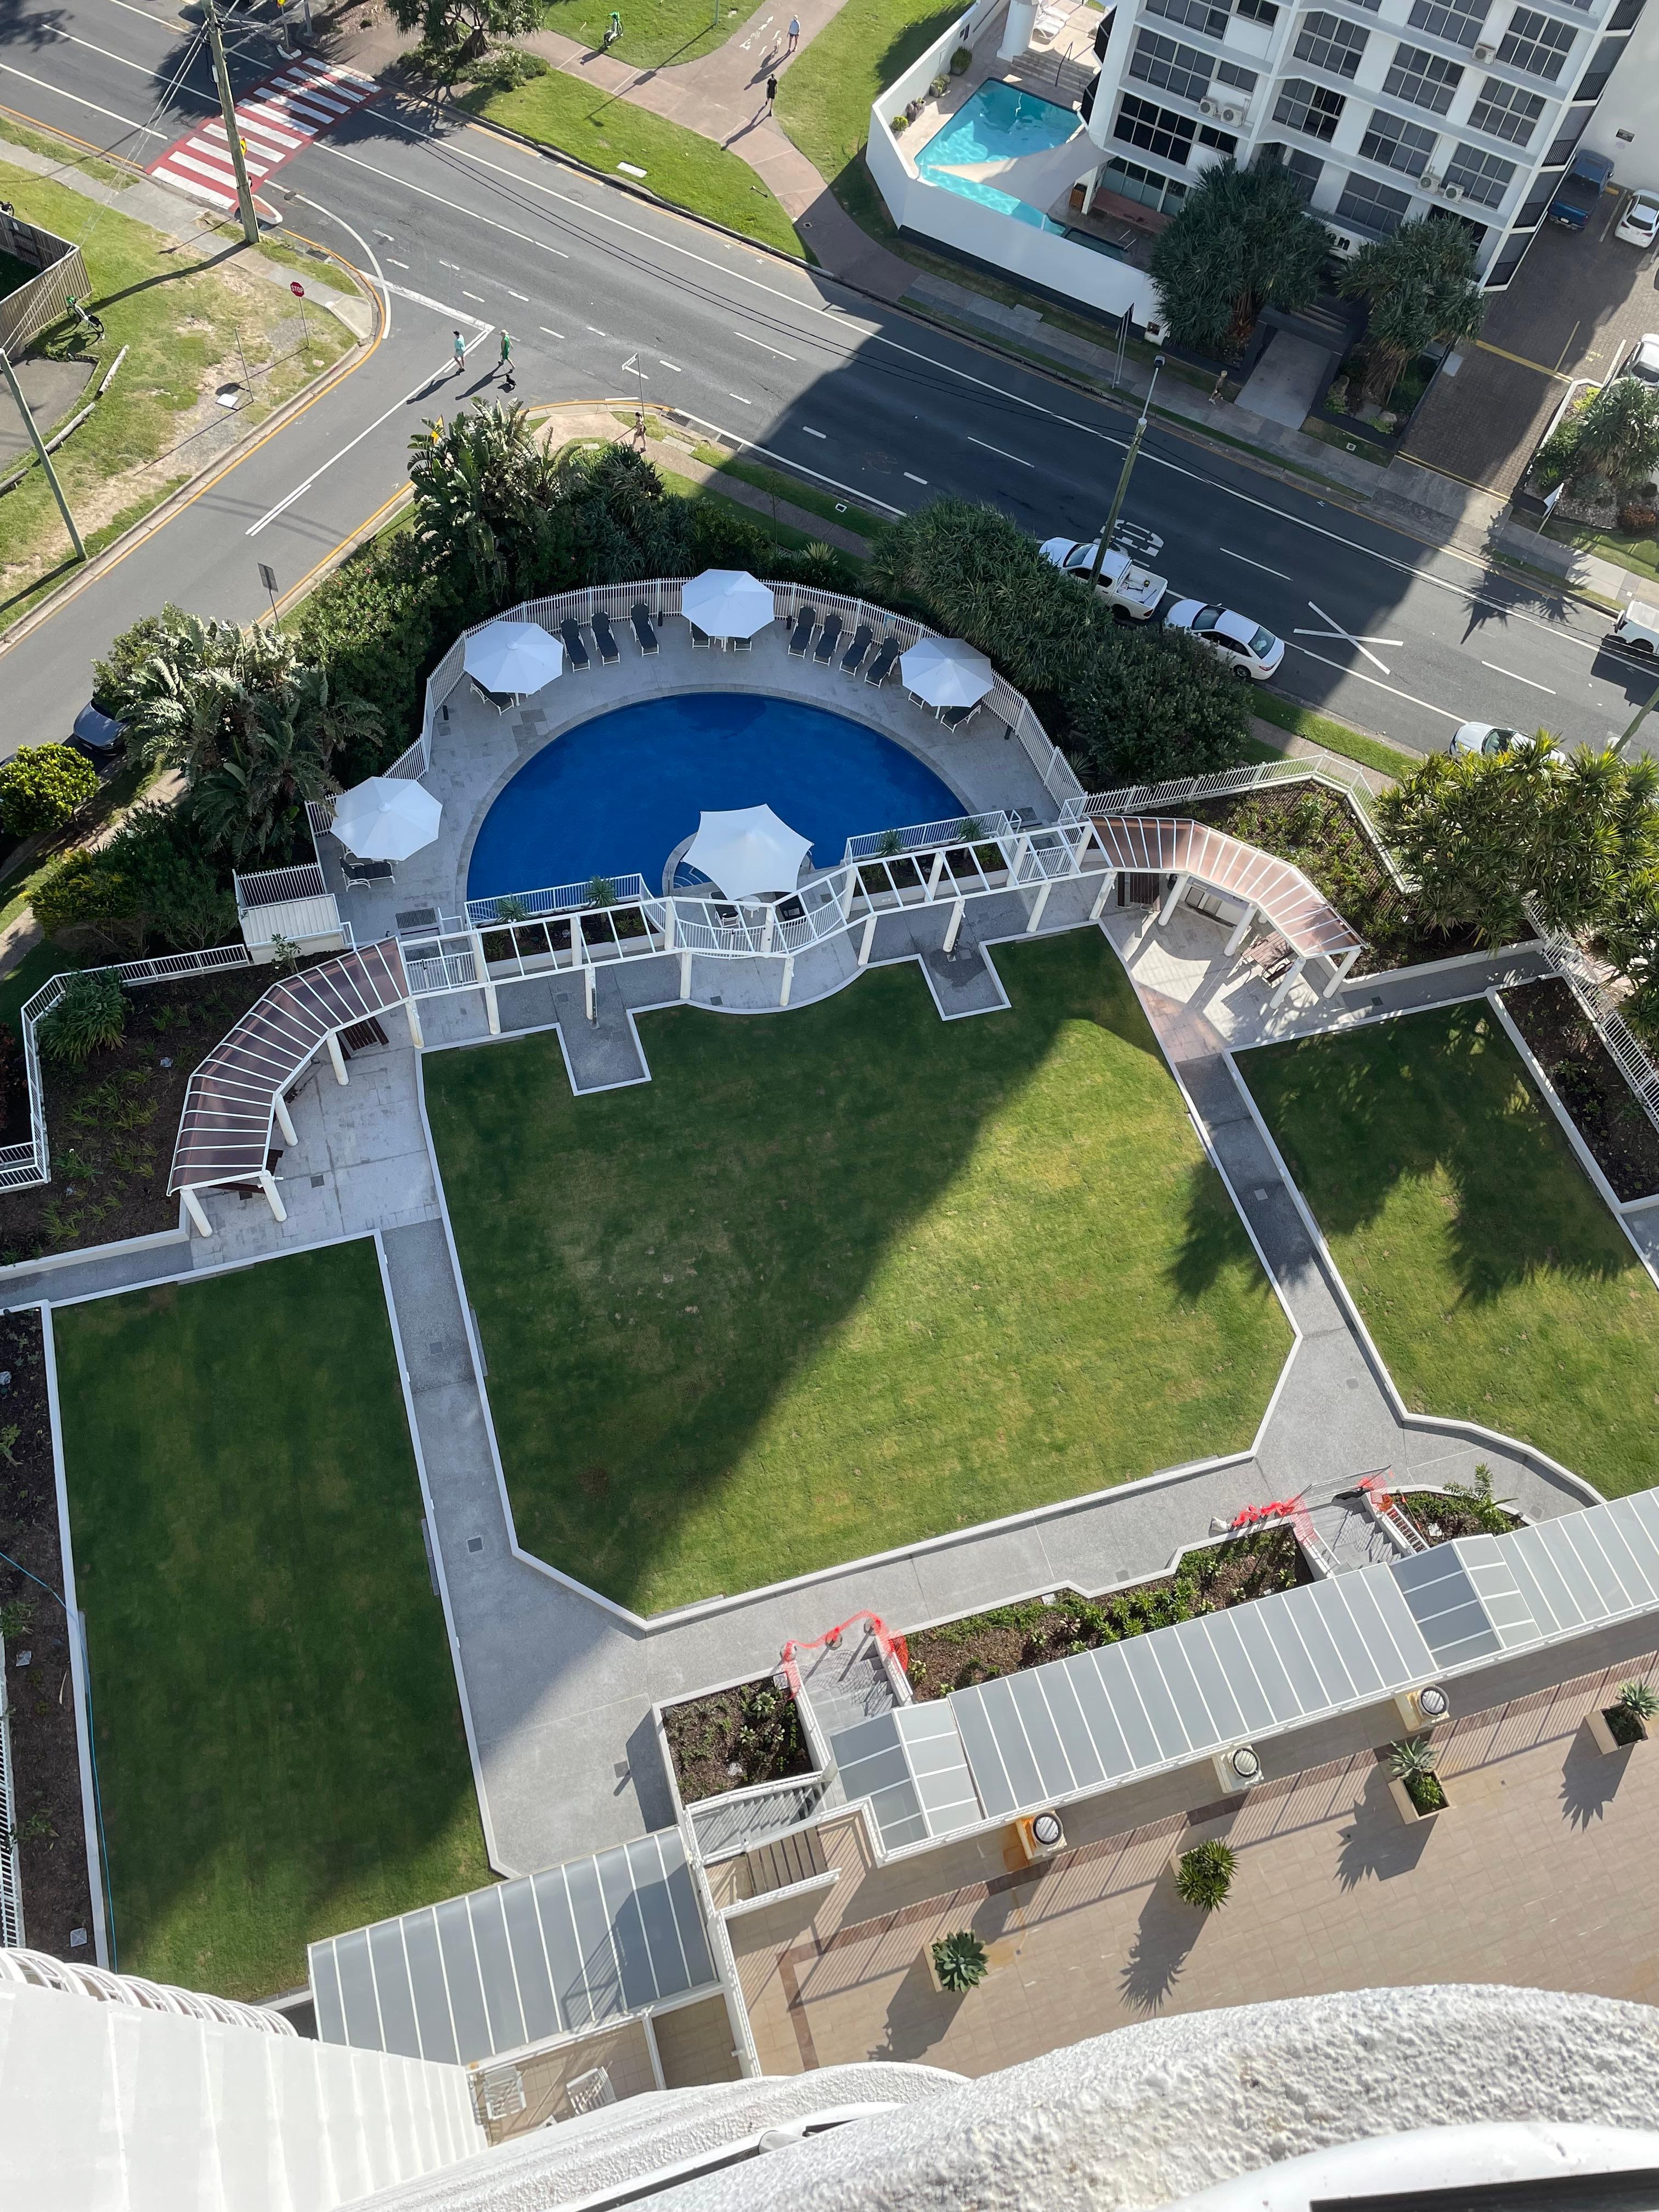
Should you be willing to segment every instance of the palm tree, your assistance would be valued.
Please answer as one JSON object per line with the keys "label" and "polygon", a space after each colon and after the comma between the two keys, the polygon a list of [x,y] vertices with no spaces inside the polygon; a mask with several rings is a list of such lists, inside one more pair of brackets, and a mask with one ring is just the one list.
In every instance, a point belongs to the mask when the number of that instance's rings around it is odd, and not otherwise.
{"label": "palm tree", "polygon": [[322,671],[307,667],[282,686],[257,698],[247,727],[239,731],[217,765],[194,784],[191,800],[194,819],[214,844],[227,848],[235,863],[292,841],[301,806],[336,787],[329,766],[337,748],[379,737],[381,725],[377,709],[359,700],[332,701]]}
{"label": "palm tree", "polygon": [[1368,302],[1366,394],[1378,403],[1386,399],[1406,366],[1431,342],[1454,343],[1477,337],[1484,323],[1485,301],[1476,283],[1474,240],[1461,220],[1435,216],[1402,223],[1389,238],[1364,244],[1346,264],[1337,285],[1343,297],[1364,297]]}
{"label": "palm tree", "polygon": [[1155,243],[1150,269],[1171,335],[1179,343],[1214,356],[1232,359],[1241,354],[1264,307],[1295,311],[1310,304],[1316,296],[1324,263],[1332,249],[1331,234],[1307,211],[1290,172],[1273,163],[1242,168],[1230,157],[1207,170]]}
{"label": "palm tree", "polygon": [[487,405],[480,402],[447,424],[441,417],[426,425],[410,441],[410,479],[415,491],[416,535],[434,561],[447,566],[459,557],[481,595],[499,599],[528,571],[548,535],[550,516],[565,482],[519,404]]}
{"label": "palm tree", "polygon": [[1548,489],[1561,482],[1590,489],[1604,487],[1615,496],[1659,475],[1659,391],[1634,377],[1620,377],[1598,390],[1566,416],[1539,454],[1539,475]]}
{"label": "palm tree", "polygon": [[208,621],[170,605],[164,612],[155,647],[123,685],[117,711],[128,727],[129,738],[147,766],[180,769],[191,782],[216,766],[225,746],[248,726],[258,694],[287,679],[295,665],[295,647],[281,632],[256,626],[245,632],[233,624]]}

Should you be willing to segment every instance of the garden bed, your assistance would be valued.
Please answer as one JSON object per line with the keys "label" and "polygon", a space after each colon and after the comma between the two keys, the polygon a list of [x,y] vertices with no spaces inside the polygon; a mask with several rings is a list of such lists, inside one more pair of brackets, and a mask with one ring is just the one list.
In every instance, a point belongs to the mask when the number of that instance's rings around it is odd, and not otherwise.
{"label": "garden bed", "polygon": [[1503,993],[1503,1002],[1607,1179],[1622,1202],[1659,1192],[1659,1134],[1565,981],[1553,978]]}
{"label": "garden bed", "polygon": [[[66,1620],[62,1607],[28,1576],[60,1592],[64,1584],[42,1334],[38,1313],[29,1310],[0,1317],[0,1370],[10,1374],[9,1386],[0,1397],[0,1548],[29,1572],[0,1560],[0,1618],[5,1621],[6,1676],[18,1868],[27,1945],[54,1955],[91,1961],[94,1955],[76,1717]],[[84,1931],[86,1943],[71,1949],[72,1930]],[[33,1654],[27,1668],[15,1664],[23,1651]]]}
{"label": "garden bed", "polygon": [[1184,1553],[1176,1572],[1091,1600],[1072,1589],[1056,1593],[1052,1603],[1038,1600],[974,1614],[907,1635],[908,1673],[917,1701],[935,1699],[963,1688],[1282,1590],[1312,1578],[1291,1528],[1279,1526]]}
{"label": "garden bed", "polygon": [[811,1762],[794,1698],[771,1677],[765,1677],[664,1709],[664,1725],[682,1802],[688,1805],[735,1790],[811,1772]]}
{"label": "garden bed", "polygon": [[[41,1060],[52,1179],[48,1184],[0,1196],[0,1265],[30,1260],[48,1253],[134,1237],[177,1226],[179,1204],[165,1188],[190,1075],[244,1012],[272,985],[272,970],[252,966],[194,976],[129,992],[125,1033],[118,1047],[96,1053],[83,1069]],[[7,1058],[6,1142],[27,1141],[29,1119],[20,1051]]]}
{"label": "garden bed", "polygon": [[1346,799],[1324,786],[1313,783],[1271,788],[1232,798],[1183,804],[1164,811],[1206,822],[1299,867],[1367,942],[1353,972],[1360,975],[1455,956],[1479,949],[1474,932],[1451,933],[1423,927],[1417,921]]}
{"label": "garden bed", "polygon": [[1483,1492],[1452,1484],[1443,1490],[1411,1491],[1396,1493],[1397,1503],[1431,1547],[1473,1535],[1506,1534],[1523,1525],[1521,1516],[1492,1496],[1489,1486]]}

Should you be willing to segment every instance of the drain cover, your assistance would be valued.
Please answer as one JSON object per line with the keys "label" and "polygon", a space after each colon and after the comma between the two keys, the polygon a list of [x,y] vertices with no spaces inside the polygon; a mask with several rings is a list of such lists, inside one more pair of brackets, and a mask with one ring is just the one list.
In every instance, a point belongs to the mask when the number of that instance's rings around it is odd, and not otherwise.
{"label": "drain cover", "polygon": [[467,1547],[470,1553],[480,1553],[483,1547],[483,1537],[475,1535],[468,1539]]}

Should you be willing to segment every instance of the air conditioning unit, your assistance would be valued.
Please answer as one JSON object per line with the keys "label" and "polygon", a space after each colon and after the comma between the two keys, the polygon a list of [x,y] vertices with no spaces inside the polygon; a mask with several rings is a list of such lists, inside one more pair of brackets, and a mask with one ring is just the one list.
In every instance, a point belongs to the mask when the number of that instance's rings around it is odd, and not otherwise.
{"label": "air conditioning unit", "polygon": [[1437,188],[1440,181],[1437,173],[1426,168],[1420,175],[1418,180],[1419,185],[1423,189],[1431,191]]}
{"label": "air conditioning unit", "polygon": [[1457,185],[1448,184],[1443,187],[1443,197],[1449,202],[1459,201],[1462,196],[1462,189]]}
{"label": "air conditioning unit", "polygon": [[1242,110],[1232,106],[1222,106],[1217,111],[1222,121],[1228,124],[1238,124],[1242,118]]}
{"label": "air conditioning unit", "polygon": [[1216,117],[1219,112],[1218,102],[1209,98],[1201,99],[1199,104],[1200,113],[1207,117]]}
{"label": "air conditioning unit", "polygon": [[1490,62],[1493,58],[1495,49],[1488,45],[1477,45],[1474,49],[1474,58],[1479,62]]}

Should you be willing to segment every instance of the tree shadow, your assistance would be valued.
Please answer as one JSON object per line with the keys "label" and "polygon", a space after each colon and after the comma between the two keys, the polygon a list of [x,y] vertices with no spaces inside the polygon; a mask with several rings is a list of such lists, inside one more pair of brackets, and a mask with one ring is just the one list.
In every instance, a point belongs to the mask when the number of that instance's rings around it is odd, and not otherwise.
{"label": "tree shadow", "polygon": [[0,47],[24,46],[37,52],[53,46],[67,35],[70,17],[68,9],[56,6],[24,11],[11,0],[0,9]]}
{"label": "tree shadow", "polygon": [[1127,2008],[1144,2018],[1158,2011],[1176,1989],[1203,1924],[1203,1915],[1181,1899],[1166,1869],[1161,1873],[1142,1908],[1133,1943],[1119,1974],[1119,1994]]}
{"label": "tree shadow", "polygon": [[914,2063],[924,2059],[939,2043],[965,1998],[946,1995],[935,1989],[923,1952],[920,1948],[887,2003],[885,2033],[880,2044],[870,2048],[869,2057],[898,2063]]}
{"label": "tree shadow", "polygon": [[1340,1846],[1336,1875],[1340,1888],[1352,1891],[1367,1880],[1383,1881],[1413,1870],[1422,1856],[1435,1823],[1429,1821],[1405,1822],[1393,1802],[1386,1771],[1379,1762],[1368,1775],[1353,1825],[1340,1831]]}
{"label": "tree shadow", "polygon": [[1605,1818],[1607,1808],[1619,1790],[1628,1769],[1630,1748],[1604,1755],[1583,1727],[1571,1740],[1563,1765],[1559,1797],[1564,1816],[1571,1826],[1583,1832]]}

